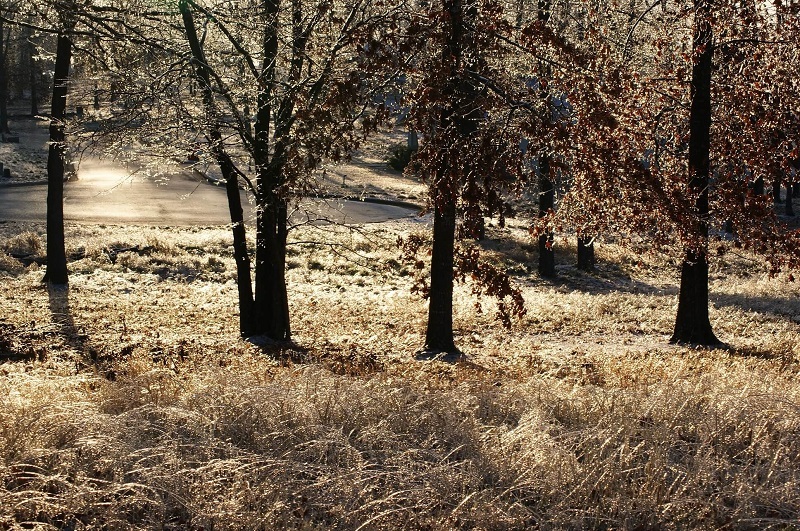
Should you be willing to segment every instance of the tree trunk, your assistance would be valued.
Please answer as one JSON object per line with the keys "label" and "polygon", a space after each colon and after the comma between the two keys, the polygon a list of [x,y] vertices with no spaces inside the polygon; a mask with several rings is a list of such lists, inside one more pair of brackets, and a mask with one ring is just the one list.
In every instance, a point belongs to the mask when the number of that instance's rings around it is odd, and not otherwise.
{"label": "tree trunk", "polygon": [[757,196],[765,194],[765,184],[763,176],[759,176],[753,183],[753,194]]}
{"label": "tree trunk", "polygon": [[786,187],[786,191],[785,214],[788,216],[794,217],[795,215],[793,204],[793,186],[791,182],[787,182]]}
{"label": "tree trunk", "polygon": [[69,70],[72,52],[72,42],[66,34],[58,34],[51,108],[50,139],[47,168],[48,172],[47,217],[47,269],[43,281],[53,285],[63,285],[68,283],[68,274],[65,249],[63,202],[65,144],[65,120]]}
{"label": "tree trunk", "polygon": [[226,192],[232,225],[234,257],[236,263],[238,296],[240,316],[239,321],[240,336],[245,337],[254,334],[256,318],[251,276],[251,266],[246,238],[246,232],[237,175],[235,174],[232,163],[227,153],[221,150],[215,150],[215,156],[220,167],[226,184]]}
{"label": "tree trunk", "polygon": [[692,73],[690,122],[689,157],[688,163],[690,192],[697,195],[695,208],[698,218],[695,233],[699,240],[698,248],[687,250],[682,267],[679,301],[674,332],[671,341],[708,345],[720,343],[712,331],[709,317],[707,243],[708,229],[707,222],[709,211],[708,200],[711,112],[711,83],[713,52],[713,35],[711,23],[709,19],[710,9],[708,0],[695,0],[695,29],[693,47],[696,59]]}
{"label": "tree trunk", "polygon": [[185,31],[192,55],[196,76],[201,86],[203,102],[210,120],[208,134],[213,155],[222,172],[226,185],[226,192],[232,225],[234,256],[237,268],[237,282],[240,316],[240,336],[247,337],[254,333],[256,317],[251,276],[251,267],[246,238],[246,232],[237,175],[233,164],[223,145],[218,119],[218,112],[215,102],[205,55],[198,37],[192,15],[185,2],[181,2],[180,7]]}
{"label": "tree trunk", "polygon": [[259,334],[276,341],[289,341],[291,337],[290,320],[285,272],[287,229],[287,205],[285,199],[275,195],[273,190],[268,189],[266,199],[258,202],[261,207],[257,209],[256,284],[255,297],[256,319],[256,328]]}
{"label": "tree trunk", "polygon": [[[429,296],[429,309],[426,333],[425,354],[449,353],[456,355],[460,354],[454,343],[453,328],[453,275],[457,209],[456,185],[448,171],[439,168],[435,178],[431,195],[434,209],[433,245],[431,259],[431,280]],[[441,115],[442,130],[446,130],[450,124],[457,123],[458,135],[468,135],[475,131],[476,124],[473,116],[459,116],[459,108],[467,107],[462,100],[475,96],[471,89],[458,80],[462,57],[462,40],[464,33],[464,12],[461,0],[443,0],[443,8],[450,14],[447,43],[443,50],[443,63],[449,66],[452,85],[446,89],[452,93],[450,105]]]}
{"label": "tree trunk", "polygon": [[[550,159],[548,154],[544,154],[539,157],[538,165],[539,169],[539,217],[545,217],[554,207],[554,185],[550,175]],[[552,231],[539,236],[538,246],[539,251],[538,271],[541,277],[552,278],[556,276],[554,251],[553,247],[554,237]],[[537,20],[543,24],[547,24],[550,18],[551,8],[551,0],[538,0]],[[549,65],[541,65],[540,70],[540,76],[549,75]],[[546,110],[550,113],[549,97],[546,91],[542,90],[543,97],[547,103]],[[540,86],[544,87],[544,79],[539,79]]]}
{"label": "tree trunk", "polygon": [[[287,144],[291,133],[288,125],[293,111],[292,95],[288,94],[280,103],[276,102],[276,95],[273,91],[276,85],[276,67],[279,45],[279,3],[275,0],[263,0],[262,4],[266,17],[263,34],[263,44],[264,58],[261,71],[261,88],[258,95],[258,106],[256,113],[253,156],[258,177],[256,191],[255,308],[255,332],[276,341],[291,341],[290,317],[285,273],[287,230],[287,203],[280,191],[284,181],[283,173],[286,161]],[[296,40],[300,37],[296,33],[300,20],[299,3],[294,2],[292,21],[294,56],[302,57],[302,43]],[[292,63],[290,75],[297,75],[298,63],[296,58]],[[270,149],[271,136],[278,139]],[[274,134],[270,135],[270,129],[274,125]]]}
{"label": "tree trunk", "polygon": [[780,177],[776,177],[773,179],[772,194],[774,204],[778,204],[782,202],[781,193],[781,181]]}
{"label": "tree trunk", "polygon": [[[548,155],[541,155],[539,159],[539,216],[544,218],[554,207],[554,186],[550,176],[550,161]],[[553,246],[554,236],[552,232],[548,232],[539,236],[538,246],[539,250],[538,272],[542,277],[551,278],[556,276],[554,251]]]}
{"label": "tree trunk", "polygon": [[595,256],[593,238],[578,237],[577,244],[577,258],[578,262],[577,265],[578,269],[589,272],[593,271],[595,267]]}
{"label": "tree trunk", "polygon": [[35,58],[35,47],[32,41],[32,35],[28,37],[27,49],[28,47],[28,56],[30,75],[29,74],[30,94],[31,104],[30,108],[31,116],[34,117],[39,114],[38,101],[38,81],[39,77],[38,73],[37,64]]}
{"label": "tree trunk", "polygon": [[0,135],[4,135],[10,133],[8,111],[8,53],[9,43],[6,37],[4,25],[1,17],[0,19]]}
{"label": "tree trunk", "polygon": [[431,275],[429,312],[427,326],[425,350],[432,353],[442,352],[451,353],[459,353],[454,343],[452,319],[453,319],[453,280],[456,210],[452,195],[449,191],[444,191],[436,201],[434,211],[433,244],[431,262]]}

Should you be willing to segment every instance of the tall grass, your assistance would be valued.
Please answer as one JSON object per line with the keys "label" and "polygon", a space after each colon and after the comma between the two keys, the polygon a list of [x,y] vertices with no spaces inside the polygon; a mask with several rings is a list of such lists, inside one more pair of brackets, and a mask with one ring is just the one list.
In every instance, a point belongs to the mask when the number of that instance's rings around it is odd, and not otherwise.
{"label": "tall grass", "polygon": [[[15,354],[20,361],[0,363],[0,529],[796,529],[800,520],[800,405],[797,286],[768,280],[742,263],[716,272],[712,317],[731,348],[710,351],[666,345],[674,309],[674,276],[633,260],[602,264],[597,275],[582,277],[564,260],[556,284],[521,276],[530,313],[509,332],[493,327],[490,305],[477,315],[468,288],[457,291],[456,329],[469,361],[452,365],[413,361],[424,321],[424,303],[409,295],[391,243],[402,226],[373,228],[369,234],[337,233],[328,240],[342,245],[294,252],[290,277],[297,344],[286,351],[264,350],[235,339],[235,287],[226,274],[231,267],[223,232],[108,229],[74,228],[71,237],[87,250],[141,246],[151,250],[111,263],[103,252],[89,252],[74,261],[70,292],[57,294],[40,287],[36,267],[0,273],[0,355]],[[517,260],[518,249],[496,248],[496,260]]]}

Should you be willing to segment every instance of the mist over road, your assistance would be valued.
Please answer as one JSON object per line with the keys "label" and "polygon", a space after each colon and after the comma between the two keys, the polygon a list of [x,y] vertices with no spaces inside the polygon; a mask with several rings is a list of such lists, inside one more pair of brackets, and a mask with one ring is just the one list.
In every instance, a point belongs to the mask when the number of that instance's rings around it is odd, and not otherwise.
{"label": "mist over road", "polygon": [[[192,176],[188,171],[175,173],[157,180],[130,173],[117,165],[94,159],[86,159],[81,164],[77,180],[65,183],[64,200],[64,220],[92,223],[174,226],[199,226],[222,225],[230,222],[225,191],[223,187]],[[332,222],[353,224],[379,222],[413,216],[418,212],[408,207],[359,201],[330,199],[324,200],[309,200],[302,201],[299,209],[292,214],[292,221]],[[0,186],[0,221],[46,221],[46,206],[47,186],[42,184],[19,186]],[[253,222],[254,214],[251,197],[242,190],[242,200],[246,220]]]}

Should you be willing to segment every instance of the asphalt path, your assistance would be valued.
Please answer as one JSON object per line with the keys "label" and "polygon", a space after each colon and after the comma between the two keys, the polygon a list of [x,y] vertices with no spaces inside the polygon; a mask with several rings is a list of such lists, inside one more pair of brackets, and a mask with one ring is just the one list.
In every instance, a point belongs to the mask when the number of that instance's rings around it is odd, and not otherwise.
{"label": "asphalt path", "polygon": [[[84,160],[78,172],[78,179],[64,184],[64,220],[91,223],[173,226],[210,226],[230,223],[226,196],[224,188],[192,175],[189,170],[156,179],[131,174],[123,168],[99,160]],[[380,222],[414,216],[418,211],[407,206],[348,200],[304,200],[290,218],[294,223],[307,222],[317,223],[332,222],[354,224]],[[47,186],[42,184],[19,186],[0,186],[0,221],[46,221]],[[253,222],[254,214],[251,198],[242,190],[242,199],[246,219]]]}

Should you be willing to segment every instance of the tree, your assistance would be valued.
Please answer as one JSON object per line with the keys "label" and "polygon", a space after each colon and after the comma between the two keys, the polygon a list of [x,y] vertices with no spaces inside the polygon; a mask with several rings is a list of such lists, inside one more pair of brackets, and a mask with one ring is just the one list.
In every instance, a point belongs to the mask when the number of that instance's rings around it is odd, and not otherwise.
{"label": "tree", "polygon": [[[500,317],[507,325],[511,315],[523,315],[524,306],[520,292],[511,286],[508,276],[482,262],[476,248],[458,245],[458,238],[475,236],[471,228],[480,226],[484,214],[498,214],[503,223],[505,206],[503,195],[521,183],[525,176],[521,150],[520,105],[530,108],[519,93],[528,91],[524,84],[504,69],[503,60],[509,53],[499,35],[512,27],[493,3],[470,0],[443,0],[441,4],[432,4],[418,19],[429,21],[429,25],[413,28],[415,41],[425,43],[409,78],[410,127],[425,133],[425,139],[408,170],[421,176],[428,185],[429,203],[433,211],[433,237],[430,262],[430,283],[420,277],[418,288],[429,301],[425,345],[420,356],[453,358],[461,355],[455,344],[453,328],[453,280],[473,279],[473,291],[499,298]],[[407,255],[416,257],[421,241],[409,239],[405,248]],[[465,230],[457,230],[458,212]]]}
{"label": "tree", "polygon": [[679,300],[674,332],[671,341],[711,345],[719,342],[712,330],[708,310],[708,254],[707,247],[709,208],[710,134],[712,118],[711,93],[711,83],[714,47],[710,5],[709,0],[694,0],[695,29],[692,49],[695,60],[692,70],[689,148],[688,152],[689,194],[695,198],[696,218],[692,232],[698,237],[696,245],[688,249],[682,265]]}
{"label": "tree", "polygon": [[[262,335],[276,341],[288,341],[291,333],[285,266],[290,204],[310,191],[309,177],[326,156],[337,161],[358,145],[360,135],[373,129],[381,116],[369,112],[374,96],[393,82],[403,57],[394,46],[401,44],[391,32],[400,8],[382,6],[378,1],[310,2],[295,0],[288,5],[272,0],[211,8],[189,0],[179,2],[183,25],[201,95],[201,115],[182,91],[181,111],[206,138],[212,154],[224,175],[233,225],[239,286],[241,335]],[[250,265],[238,192],[239,179],[251,189],[256,203],[255,290],[250,291]],[[240,159],[252,159],[255,168],[252,180],[228,152],[235,149]],[[195,13],[203,17],[206,40],[198,38],[193,17]],[[252,85],[235,85],[230,80],[250,75]],[[250,118],[244,110],[256,108],[255,124],[250,128]]]}
{"label": "tree", "polygon": [[68,274],[65,249],[63,203],[64,172],[65,162],[65,123],[69,73],[72,55],[72,43],[70,33],[75,25],[74,13],[70,10],[75,6],[60,6],[56,14],[59,24],[57,31],[57,45],[51,107],[50,139],[47,168],[48,178],[47,213],[47,268],[43,281],[53,285],[63,285],[68,283]]}
{"label": "tree", "polygon": [[[539,217],[544,218],[555,209],[555,187],[553,177],[553,169],[551,165],[552,156],[547,142],[543,143],[543,152],[539,155],[537,169],[539,176]],[[538,262],[538,272],[542,277],[549,278],[556,276],[555,263],[555,255],[553,247],[554,236],[552,231],[546,231],[538,236],[539,257]],[[551,14],[551,0],[538,0],[538,22],[543,26],[547,25]],[[551,74],[549,66],[545,63],[540,65],[538,83],[542,88]],[[543,98],[549,103],[550,94],[543,88]]]}

